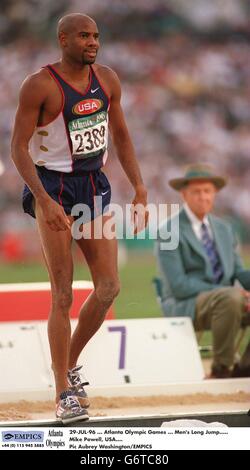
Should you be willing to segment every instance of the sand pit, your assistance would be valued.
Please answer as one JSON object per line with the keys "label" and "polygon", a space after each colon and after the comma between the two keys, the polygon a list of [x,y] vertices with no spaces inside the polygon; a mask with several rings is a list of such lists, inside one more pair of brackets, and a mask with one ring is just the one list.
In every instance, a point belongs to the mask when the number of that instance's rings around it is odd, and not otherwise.
{"label": "sand pit", "polygon": [[[142,397],[117,397],[113,398],[95,397],[91,398],[91,406],[89,410],[90,417],[101,416],[109,416],[144,415],[182,413],[212,411],[249,410],[250,404],[250,394],[242,392],[231,394],[223,394],[215,395],[206,393],[178,396],[166,396],[162,395],[158,396]],[[22,400],[16,403],[4,403],[0,404],[0,421],[13,421],[37,419],[54,419],[54,403],[51,401],[42,401],[30,402]]]}

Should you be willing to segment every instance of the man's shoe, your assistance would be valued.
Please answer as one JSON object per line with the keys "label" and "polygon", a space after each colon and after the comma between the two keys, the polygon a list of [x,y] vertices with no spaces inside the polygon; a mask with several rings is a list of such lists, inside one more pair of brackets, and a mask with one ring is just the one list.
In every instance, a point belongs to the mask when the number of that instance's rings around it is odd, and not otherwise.
{"label": "man's shoe", "polygon": [[231,376],[232,378],[249,377],[250,377],[250,367],[243,367],[239,365],[241,364],[235,364],[235,365],[232,371]]}
{"label": "man's shoe", "polygon": [[70,388],[70,389],[78,399],[80,403],[80,405],[84,408],[88,408],[90,404],[90,402],[86,392],[84,388],[84,386],[89,385],[88,381],[82,379],[80,371],[83,367],[78,365],[74,368],[68,371],[68,381]]}
{"label": "man's shoe", "polygon": [[60,394],[60,399],[56,406],[56,418],[66,424],[67,423],[78,421],[88,420],[89,416],[86,409],[82,408],[78,400],[70,390],[66,390]]}
{"label": "man's shoe", "polygon": [[223,365],[215,365],[217,366],[212,366],[211,373],[209,377],[210,378],[219,378],[223,379],[231,377],[231,372],[229,368],[227,366]]}
{"label": "man's shoe", "polygon": [[[232,377],[250,377],[250,340],[247,346],[238,363],[236,363],[233,369],[232,373]],[[250,317],[250,316],[248,313],[249,317]]]}

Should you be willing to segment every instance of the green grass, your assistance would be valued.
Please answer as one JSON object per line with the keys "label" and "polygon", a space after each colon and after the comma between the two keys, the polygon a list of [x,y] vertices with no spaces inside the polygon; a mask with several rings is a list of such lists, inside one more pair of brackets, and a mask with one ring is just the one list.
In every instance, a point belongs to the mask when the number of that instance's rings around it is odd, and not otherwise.
{"label": "green grass", "polygon": [[152,279],[156,274],[155,260],[153,255],[140,253],[140,255],[136,255],[130,254],[129,260],[127,265],[120,269],[121,288],[121,292],[117,300],[115,306],[118,319],[119,318],[134,318],[157,317],[161,316],[161,312],[156,300],[155,290],[152,284]]}

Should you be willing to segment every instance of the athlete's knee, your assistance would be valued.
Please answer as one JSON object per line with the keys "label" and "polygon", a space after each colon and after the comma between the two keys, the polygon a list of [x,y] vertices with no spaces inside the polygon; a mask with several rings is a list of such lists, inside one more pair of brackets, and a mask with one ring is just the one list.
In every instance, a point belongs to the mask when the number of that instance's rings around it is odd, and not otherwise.
{"label": "athlete's knee", "polygon": [[120,289],[119,281],[116,279],[109,279],[111,280],[106,279],[106,280],[101,281],[96,288],[96,294],[99,302],[106,305],[111,305],[115,298],[116,297],[118,296]]}
{"label": "athlete's knee", "polygon": [[53,300],[52,298],[53,307],[63,313],[68,313],[68,312],[71,307],[73,301],[73,297],[72,290],[71,288],[68,289],[55,291],[53,294]]}

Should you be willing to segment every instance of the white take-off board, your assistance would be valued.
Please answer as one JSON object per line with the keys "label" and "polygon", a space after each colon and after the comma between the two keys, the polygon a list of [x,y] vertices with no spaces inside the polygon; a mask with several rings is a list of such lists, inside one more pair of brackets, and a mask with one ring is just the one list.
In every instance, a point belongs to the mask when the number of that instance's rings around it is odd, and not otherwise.
{"label": "white take-off board", "polygon": [[[199,381],[205,377],[192,324],[188,318],[155,318],[153,319],[110,320],[104,322],[100,329],[90,341],[80,356],[79,363],[84,365],[84,372],[92,387],[101,386],[130,384],[137,385],[147,385]],[[53,377],[51,371],[51,361],[47,336],[47,322],[30,322],[28,323],[2,323],[0,329],[0,367],[2,380],[0,382],[0,392],[15,391],[50,390],[53,385]],[[76,320],[72,320],[72,331],[76,324]]]}

